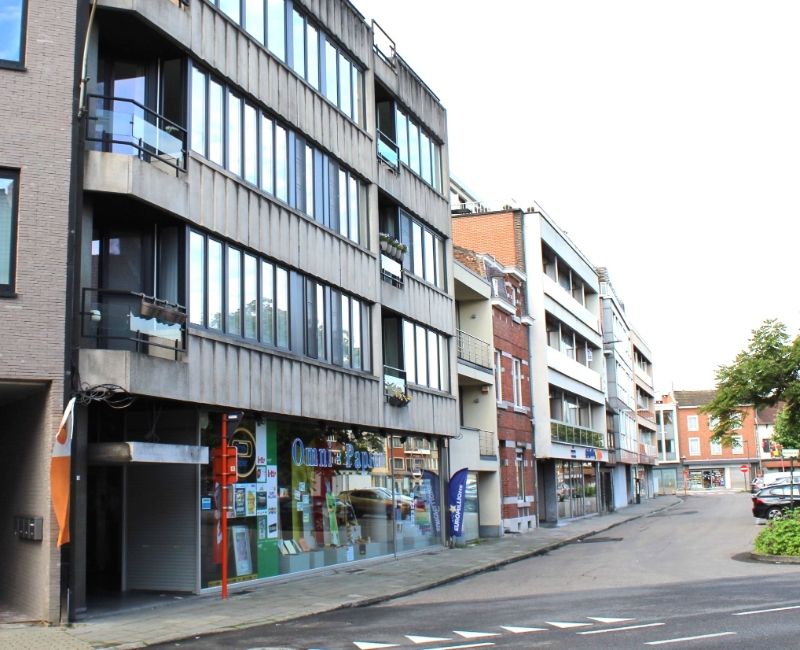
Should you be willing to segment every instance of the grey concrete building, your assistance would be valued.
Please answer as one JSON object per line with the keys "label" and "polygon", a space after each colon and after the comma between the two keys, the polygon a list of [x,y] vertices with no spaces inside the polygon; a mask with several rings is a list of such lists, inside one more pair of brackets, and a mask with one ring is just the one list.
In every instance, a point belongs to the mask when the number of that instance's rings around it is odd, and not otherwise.
{"label": "grey concrete building", "polygon": [[[18,246],[48,252],[31,271],[31,293],[47,312],[47,332],[21,323],[8,332],[42,336],[42,345],[20,345],[49,359],[33,380],[50,388],[36,397],[47,415],[41,431],[54,433],[67,397],[78,396],[73,453],[72,542],[67,547],[63,586],[50,532],[37,548],[47,569],[46,603],[29,609],[33,618],[56,619],[59,597],[69,593],[71,619],[130,592],[203,592],[338,564],[442,544],[446,535],[442,505],[448,439],[457,433],[454,294],[451,263],[446,113],[439,100],[395,51],[393,42],[345,0],[89,0],[76,3],[49,2],[49,20],[72,24],[57,57],[68,59],[56,76],[63,89],[51,112],[65,141],[55,169],[40,170],[61,193],[52,197],[54,219],[41,221],[43,240],[22,231],[26,216],[20,207]],[[224,491],[210,461],[224,436],[237,450],[236,484]],[[23,197],[32,151],[0,144],[0,166],[18,170]],[[38,501],[13,507],[47,514],[46,447],[36,455]],[[9,399],[32,399],[18,387],[27,374],[10,374]],[[81,127],[74,142],[76,169],[70,177],[70,124]],[[229,557],[222,556],[222,511],[227,512]],[[40,81],[32,78],[16,99],[35,97]],[[66,259],[70,217],[74,220],[74,260]],[[22,84],[29,78],[4,68],[0,74]],[[19,262],[16,272],[20,288],[27,268]],[[27,20],[29,44],[37,21]],[[27,0],[30,15],[39,3]],[[414,450],[407,460],[398,450]]]}

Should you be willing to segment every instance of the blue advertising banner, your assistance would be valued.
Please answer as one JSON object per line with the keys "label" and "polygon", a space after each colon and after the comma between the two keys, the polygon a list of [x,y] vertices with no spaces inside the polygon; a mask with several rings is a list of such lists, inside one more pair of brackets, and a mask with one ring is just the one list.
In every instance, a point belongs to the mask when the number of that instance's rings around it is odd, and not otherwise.
{"label": "blue advertising banner", "polygon": [[423,470],[422,477],[425,488],[426,500],[431,512],[431,523],[434,536],[439,536],[441,529],[440,495],[438,474],[430,470]]}
{"label": "blue advertising banner", "polygon": [[468,472],[468,468],[464,468],[454,473],[449,482],[449,500],[450,522],[450,535],[453,537],[459,537],[463,535],[464,529],[464,523],[465,495]]}

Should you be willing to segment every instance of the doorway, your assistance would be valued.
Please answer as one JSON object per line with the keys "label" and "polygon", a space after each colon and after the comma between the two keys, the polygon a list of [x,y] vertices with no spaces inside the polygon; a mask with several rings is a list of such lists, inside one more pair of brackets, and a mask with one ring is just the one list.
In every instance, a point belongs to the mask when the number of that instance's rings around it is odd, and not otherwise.
{"label": "doorway", "polygon": [[87,520],[87,592],[92,596],[101,596],[120,592],[122,588],[123,490],[123,468],[119,466],[90,466],[87,473],[88,485]]}

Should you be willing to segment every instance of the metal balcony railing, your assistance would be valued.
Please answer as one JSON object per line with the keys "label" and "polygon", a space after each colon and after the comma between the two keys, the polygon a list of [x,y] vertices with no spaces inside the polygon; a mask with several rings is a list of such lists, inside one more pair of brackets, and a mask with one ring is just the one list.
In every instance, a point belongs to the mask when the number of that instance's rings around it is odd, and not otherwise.
{"label": "metal balcony railing", "polygon": [[100,143],[105,151],[134,155],[148,162],[158,161],[175,169],[177,173],[186,170],[186,154],[187,134],[186,129],[132,99],[90,94],[87,100],[86,141]]}
{"label": "metal balcony railing", "polygon": [[551,441],[594,447],[604,447],[604,443],[605,437],[602,433],[581,427],[557,422],[551,422]]}
{"label": "metal balcony railing", "polygon": [[492,369],[492,353],[490,344],[461,330],[457,330],[458,335],[457,348],[457,354],[458,358],[488,369]]}
{"label": "metal balcony railing", "polygon": [[98,349],[125,349],[154,356],[177,359],[186,349],[186,307],[140,293],[120,290],[84,288],[82,293],[81,324],[81,334],[84,338],[93,339]]}

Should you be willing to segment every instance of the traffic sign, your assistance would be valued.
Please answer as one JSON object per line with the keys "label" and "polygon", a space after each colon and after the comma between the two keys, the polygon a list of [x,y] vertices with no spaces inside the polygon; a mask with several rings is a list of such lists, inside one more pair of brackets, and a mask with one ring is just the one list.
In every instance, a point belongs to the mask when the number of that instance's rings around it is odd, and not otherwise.
{"label": "traffic sign", "polygon": [[749,472],[749,465],[745,464],[741,464],[739,468],[740,471],[745,474]]}

